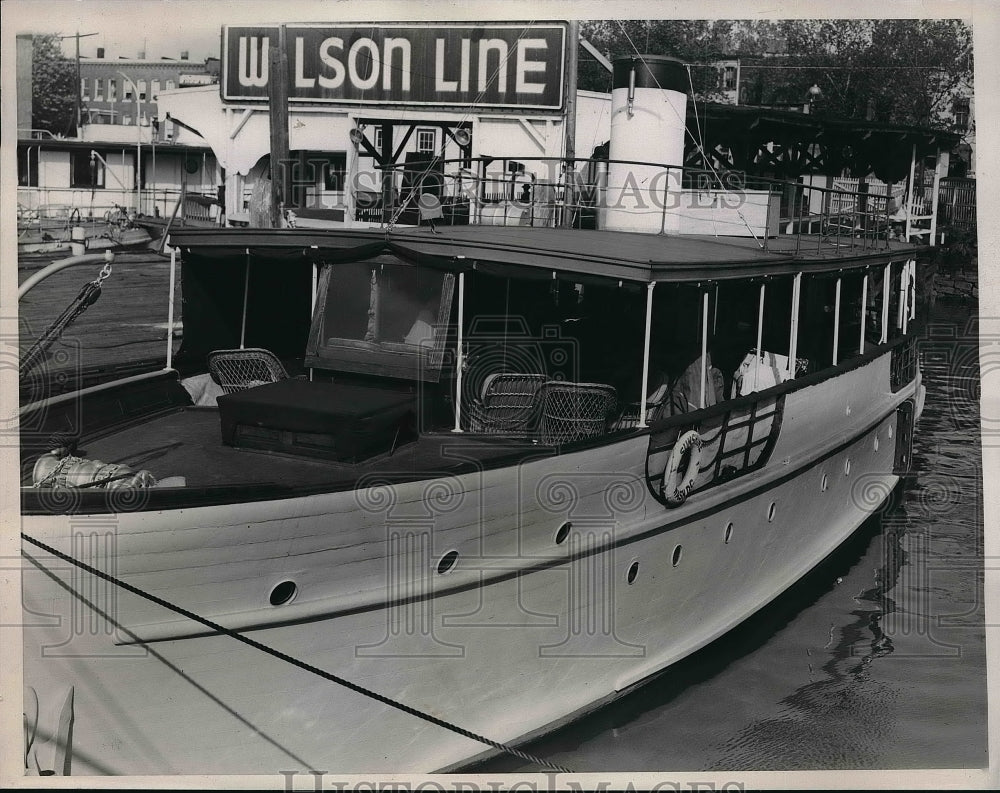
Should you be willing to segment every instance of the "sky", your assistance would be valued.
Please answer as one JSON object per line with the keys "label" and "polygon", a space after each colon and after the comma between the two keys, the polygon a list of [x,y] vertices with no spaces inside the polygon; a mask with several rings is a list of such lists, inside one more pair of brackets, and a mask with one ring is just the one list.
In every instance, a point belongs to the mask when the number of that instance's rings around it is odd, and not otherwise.
{"label": "sky", "polygon": [[[445,20],[602,18],[609,16],[609,4],[598,0],[454,0],[213,0],[2,0],[4,27],[19,32],[71,34],[98,33],[80,40],[82,57],[95,57],[97,47],[104,47],[106,57],[135,57],[144,50],[148,58],[179,57],[180,50],[188,50],[193,61],[220,55],[219,33],[223,24],[294,22]],[[925,0],[880,4],[877,10],[865,0],[842,0],[836,4],[806,0],[766,2],[762,5],[749,2],[726,2],[706,3],[702,0],[638,0],[614,7],[614,16],[640,18],[690,17],[754,18],[782,16],[921,16],[943,5]],[[963,16],[973,3],[954,0],[944,4],[950,15]],[[63,43],[66,56],[74,55],[74,41],[70,38]]]}

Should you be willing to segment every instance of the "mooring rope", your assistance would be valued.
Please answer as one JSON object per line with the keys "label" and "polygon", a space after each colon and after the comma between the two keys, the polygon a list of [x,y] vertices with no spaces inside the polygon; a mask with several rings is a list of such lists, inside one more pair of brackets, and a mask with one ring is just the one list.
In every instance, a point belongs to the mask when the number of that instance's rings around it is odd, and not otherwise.
{"label": "mooring rope", "polygon": [[20,536],[25,541],[52,555],[125,590],[197,622],[213,630],[338,685],[447,730],[523,760],[563,773],[574,773],[568,769],[499,741],[494,740],[398,701],[298,659],[270,646],[264,644],[141,589],[58,550],[22,532]]}

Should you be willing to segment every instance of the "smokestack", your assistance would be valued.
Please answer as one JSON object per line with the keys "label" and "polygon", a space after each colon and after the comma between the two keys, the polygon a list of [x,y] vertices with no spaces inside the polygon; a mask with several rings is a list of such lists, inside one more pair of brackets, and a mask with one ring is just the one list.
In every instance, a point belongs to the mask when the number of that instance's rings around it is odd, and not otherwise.
{"label": "smokestack", "polygon": [[[615,59],[613,74],[611,129],[607,183],[604,207],[601,211],[601,228],[626,231],[661,232],[678,232],[679,218],[671,210],[670,194],[680,191],[686,129],[687,75],[683,62],[670,56],[638,55]],[[661,166],[622,163],[615,160],[661,163],[678,167],[667,169]]]}

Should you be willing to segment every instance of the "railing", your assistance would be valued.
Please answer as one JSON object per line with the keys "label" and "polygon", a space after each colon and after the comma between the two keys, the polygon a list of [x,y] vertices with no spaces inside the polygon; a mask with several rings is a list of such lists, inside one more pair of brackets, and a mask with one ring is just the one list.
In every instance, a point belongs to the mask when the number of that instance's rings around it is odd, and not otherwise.
{"label": "railing", "polygon": [[714,411],[695,421],[689,422],[676,416],[665,426],[658,428],[655,424],[651,430],[647,455],[647,485],[652,495],[664,504],[668,503],[663,480],[669,457],[678,439],[690,430],[695,430],[701,438],[700,462],[691,492],[696,493],[762,468],[767,462],[779,435],[784,405],[784,394],[768,396],[739,398],[726,409]]}
{"label": "railing", "polygon": [[[118,188],[47,188],[18,186],[17,191],[18,219],[27,222],[36,217],[66,215],[76,209],[76,216],[82,220],[102,220],[108,212],[119,206],[135,212],[137,205],[136,191]],[[182,192],[180,188],[174,187],[143,188],[138,195],[138,212],[143,215],[169,218],[173,213],[178,199]],[[191,209],[195,216],[202,214],[200,209],[189,207],[191,202],[187,202],[185,209]],[[212,189],[198,191],[200,195],[212,196]]]}
{"label": "railing", "polygon": [[[352,194],[353,219],[392,225],[418,225],[428,218],[438,223],[588,228],[608,227],[607,218],[629,215],[646,224],[642,229],[667,233],[736,235],[756,238],[762,248],[798,253],[832,247],[863,251],[886,247],[894,232],[889,213],[897,208],[882,189],[827,187],[755,177],[732,172],[722,174],[648,162],[550,158],[483,157],[454,160],[433,159],[424,164],[389,167],[375,175],[375,186]],[[620,183],[609,182],[609,165],[615,165]]]}
{"label": "railing", "polygon": [[948,225],[970,231],[976,230],[977,216],[976,183],[975,179],[941,179],[939,199],[939,225]]}
{"label": "railing", "polygon": [[905,386],[912,382],[916,374],[918,362],[916,339],[911,336],[902,343],[892,348],[890,363],[890,388],[894,394]]}

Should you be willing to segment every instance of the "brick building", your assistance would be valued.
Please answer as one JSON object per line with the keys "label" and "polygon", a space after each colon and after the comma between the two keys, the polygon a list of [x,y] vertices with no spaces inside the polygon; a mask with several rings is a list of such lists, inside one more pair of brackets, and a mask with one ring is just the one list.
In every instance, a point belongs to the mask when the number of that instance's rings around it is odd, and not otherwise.
{"label": "brick building", "polygon": [[211,57],[202,63],[189,60],[186,52],[181,52],[179,59],[163,58],[157,61],[143,58],[105,58],[103,50],[98,48],[98,58],[80,58],[80,89],[84,124],[134,125],[137,118],[139,125],[147,126],[158,116],[156,98],[160,92],[186,86],[211,84],[218,81],[219,60]]}

